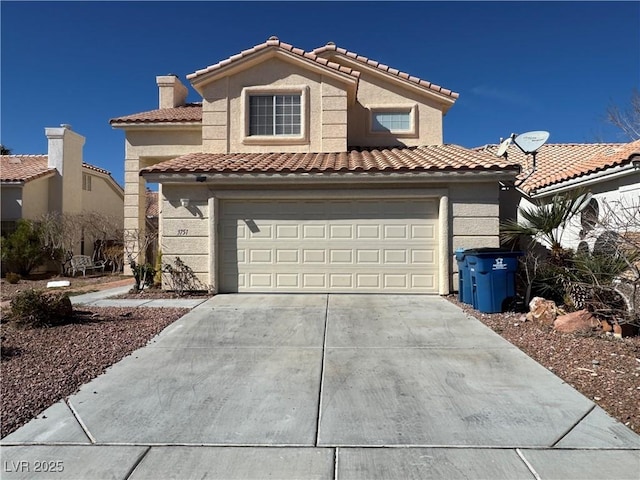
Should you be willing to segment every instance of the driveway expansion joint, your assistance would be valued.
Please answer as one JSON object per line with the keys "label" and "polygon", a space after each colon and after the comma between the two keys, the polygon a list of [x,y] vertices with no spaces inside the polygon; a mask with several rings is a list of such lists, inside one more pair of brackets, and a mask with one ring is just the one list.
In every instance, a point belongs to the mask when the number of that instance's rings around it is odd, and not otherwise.
{"label": "driveway expansion joint", "polygon": [[541,478],[529,461],[527,460],[520,449],[516,449],[516,452],[518,456],[523,462],[527,468],[532,474],[535,478],[537,480],[541,480]]}
{"label": "driveway expansion joint", "polygon": [[89,440],[91,444],[96,444],[96,440],[91,433],[88,428],[82,420],[79,414],[76,410],[71,403],[70,399],[65,399],[65,402],[72,413],[74,417]]}
{"label": "driveway expansion joint", "polygon": [[552,449],[559,443],[577,427],[596,407],[597,405],[594,403],[577,421],[566,430],[563,434],[558,437],[556,441],[551,444]]}

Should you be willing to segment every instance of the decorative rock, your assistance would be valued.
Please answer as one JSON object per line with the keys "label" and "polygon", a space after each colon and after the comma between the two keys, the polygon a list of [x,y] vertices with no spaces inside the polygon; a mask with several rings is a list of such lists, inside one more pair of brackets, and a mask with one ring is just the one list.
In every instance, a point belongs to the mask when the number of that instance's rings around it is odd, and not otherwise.
{"label": "decorative rock", "polygon": [[60,280],[62,281],[51,281],[47,283],[47,288],[53,288],[66,287],[70,286],[70,281],[64,280]]}
{"label": "decorative rock", "polygon": [[554,330],[564,333],[586,332],[602,328],[601,327],[601,322],[596,319],[591,313],[586,310],[578,311],[563,315],[558,317],[553,323]]}
{"label": "decorative rock", "polygon": [[527,320],[531,321],[535,320],[547,325],[551,325],[557,317],[558,311],[556,304],[551,300],[547,300],[541,297],[534,297],[529,304],[530,311],[527,315]]}
{"label": "decorative rock", "polygon": [[613,328],[611,324],[605,320],[602,320],[601,323],[602,330],[606,333],[614,331],[613,330]]}

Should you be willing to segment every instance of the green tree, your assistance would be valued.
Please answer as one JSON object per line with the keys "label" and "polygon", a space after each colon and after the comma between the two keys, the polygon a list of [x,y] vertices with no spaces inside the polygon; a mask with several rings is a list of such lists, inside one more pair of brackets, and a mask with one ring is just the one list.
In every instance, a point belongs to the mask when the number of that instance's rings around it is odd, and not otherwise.
{"label": "green tree", "polygon": [[24,219],[19,221],[16,230],[5,238],[2,238],[1,251],[0,255],[3,262],[6,264],[7,270],[16,272],[22,275],[28,275],[35,268],[41,265],[46,257],[42,246],[39,228],[32,222]]}
{"label": "green tree", "polygon": [[12,154],[12,150],[4,145],[0,144],[0,154],[3,155],[10,155]]}

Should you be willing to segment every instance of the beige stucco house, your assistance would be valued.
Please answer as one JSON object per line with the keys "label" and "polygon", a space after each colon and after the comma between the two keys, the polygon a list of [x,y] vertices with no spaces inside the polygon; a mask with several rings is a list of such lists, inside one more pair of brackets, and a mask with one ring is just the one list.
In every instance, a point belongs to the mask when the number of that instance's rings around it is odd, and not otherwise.
{"label": "beige stucco house", "polygon": [[[72,130],[68,125],[45,129],[48,142],[48,155],[1,155],[0,185],[2,229],[3,236],[14,230],[16,222],[20,219],[39,220],[48,212],[58,212],[66,214],[75,214],[97,212],[107,217],[122,229],[123,222],[124,191],[107,170],[83,162],[83,149],[85,138]],[[76,253],[93,254],[93,246],[90,241],[78,244]]]}
{"label": "beige stucco house", "polygon": [[459,247],[499,246],[499,181],[514,181],[520,165],[491,154],[443,144],[443,118],[459,94],[329,43],[308,53],[274,38],[186,76],[202,102],[186,103],[188,88],[175,76],[158,76],[159,109],[111,119],[111,126],[125,131],[125,229],[144,229],[146,181],[160,184],[160,245],[165,263],[179,255],[214,292],[364,292],[447,294],[452,288],[456,268],[452,252]]}

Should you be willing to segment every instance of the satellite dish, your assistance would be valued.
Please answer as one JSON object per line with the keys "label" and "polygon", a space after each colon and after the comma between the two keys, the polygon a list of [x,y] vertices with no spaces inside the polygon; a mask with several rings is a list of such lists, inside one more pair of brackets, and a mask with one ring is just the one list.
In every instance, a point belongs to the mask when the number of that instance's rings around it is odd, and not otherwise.
{"label": "satellite dish", "polygon": [[535,153],[548,139],[550,134],[546,131],[531,131],[519,135],[515,137],[514,141],[519,148],[526,154]]}
{"label": "satellite dish", "polygon": [[508,137],[508,138],[501,142],[496,152],[496,156],[501,157],[506,154],[507,150],[510,145],[512,141],[510,137]]}

